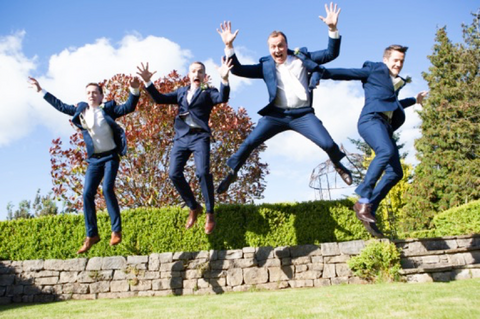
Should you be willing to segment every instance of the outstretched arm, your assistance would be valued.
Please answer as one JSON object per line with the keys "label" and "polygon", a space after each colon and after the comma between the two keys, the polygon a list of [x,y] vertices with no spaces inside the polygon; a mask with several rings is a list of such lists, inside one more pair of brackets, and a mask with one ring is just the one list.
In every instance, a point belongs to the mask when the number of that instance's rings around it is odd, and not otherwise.
{"label": "outstretched arm", "polygon": [[228,85],[228,79],[230,70],[233,68],[232,59],[222,58],[221,63],[222,63],[220,67],[219,66],[218,71],[222,80],[222,82],[224,85]]}
{"label": "outstretched arm", "polygon": [[233,34],[231,28],[231,22],[229,21],[224,21],[224,23],[220,25],[220,31],[218,28],[217,31],[221,37],[222,40],[226,47],[226,48],[231,49],[233,48],[233,43],[239,31],[240,30],[236,30]]}
{"label": "outstretched arm", "polygon": [[136,73],[143,79],[143,81],[146,83],[150,82],[152,77],[156,72],[156,71],[152,73],[153,72],[150,72],[148,68],[149,68],[148,61],[145,65],[142,63],[141,62],[141,66],[137,66],[137,69],[140,71]]}
{"label": "outstretched arm", "polygon": [[[63,102],[51,94],[47,92],[44,96],[44,99],[56,109],[61,112],[68,115],[74,115],[76,110],[76,106],[63,103]],[[39,83],[35,78],[31,77],[29,77],[29,82],[32,88],[36,89],[37,93],[42,91],[42,89]]]}
{"label": "outstretched arm", "polygon": [[[146,90],[152,98],[157,104],[178,104],[176,91],[166,94],[162,94],[157,90],[153,84],[151,84],[145,87]],[[151,82],[151,78],[156,72],[150,72],[148,68],[148,63],[145,64],[141,63],[141,65],[136,68],[140,71],[136,73],[142,78],[145,83]]]}
{"label": "outstretched arm", "polygon": [[39,83],[35,78],[31,77],[29,77],[29,79],[30,87],[35,88],[37,92],[40,92],[42,89]]}
{"label": "outstretched arm", "polygon": [[214,104],[223,103],[227,102],[229,98],[230,88],[228,81],[229,72],[233,67],[231,59],[222,58],[221,66],[217,68],[218,71],[222,80],[221,81],[220,90],[218,91],[215,89],[210,91],[212,101]]}
{"label": "outstretched arm", "polygon": [[428,91],[421,91],[423,92],[419,92],[416,97],[416,102],[421,105],[424,105],[422,104],[424,99],[428,95]]}
{"label": "outstretched arm", "polygon": [[129,80],[129,84],[132,89],[137,90],[138,90],[140,86],[140,82],[138,77],[134,76],[136,77],[134,77]]}
{"label": "outstretched arm", "polygon": [[323,79],[342,80],[366,80],[372,71],[372,62],[366,61],[361,69],[351,68],[325,68],[324,72],[322,76]]}
{"label": "outstretched arm", "polygon": [[337,31],[337,29],[338,17],[342,9],[338,8],[337,9],[337,4],[333,5],[333,2],[330,3],[330,9],[327,4],[325,4],[326,16],[327,17],[319,16],[319,18],[328,26],[329,30],[329,31],[333,32]]}
{"label": "outstretched arm", "polygon": [[127,101],[123,104],[119,105],[115,105],[113,110],[115,117],[119,117],[125,115],[134,111],[138,102],[140,96],[139,92],[140,82],[139,78],[135,76],[131,78],[128,82],[130,86],[130,93]]}

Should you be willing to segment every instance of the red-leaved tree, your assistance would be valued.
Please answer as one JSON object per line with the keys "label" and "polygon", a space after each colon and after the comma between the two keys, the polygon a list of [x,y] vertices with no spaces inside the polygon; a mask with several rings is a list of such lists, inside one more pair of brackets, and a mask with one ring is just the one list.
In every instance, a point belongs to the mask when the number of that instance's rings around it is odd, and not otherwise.
{"label": "red-leaved tree", "polygon": [[[178,105],[159,105],[154,103],[143,89],[135,111],[116,120],[125,128],[128,142],[128,153],[122,159],[116,182],[116,191],[121,208],[150,207],[158,207],[170,205],[182,205],[183,201],[174,188],[168,177],[169,155],[173,144],[174,132],[173,123],[178,109]],[[68,210],[82,211],[82,196],[84,175],[87,167],[85,146],[79,130],[70,136],[69,147],[64,148],[61,138],[52,141],[51,154],[51,173],[54,185],[53,190],[56,197],[64,201]],[[226,161],[237,149],[253,128],[253,124],[245,109],[241,108],[236,112],[226,103],[215,106],[210,117],[210,125],[213,137],[211,141],[211,168],[215,188],[227,174]],[[252,203],[254,199],[260,199],[265,188],[264,178],[268,173],[267,164],[260,162],[260,153],[266,149],[266,145],[261,145],[252,153],[247,162],[239,172],[237,181],[231,185],[229,191],[220,195],[216,194],[216,203]],[[118,74],[100,84],[104,87],[105,99],[123,103],[128,98],[129,90],[128,80],[132,77]],[[162,93],[171,92],[182,86],[188,85],[189,81],[188,77],[183,77],[173,70],[169,75],[156,81],[155,86]],[[192,155],[185,168],[185,174],[199,202],[203,202],[196,174]],[[97,196],[96,202],[97,208],[102,209],[106,207],[103,196]]]}

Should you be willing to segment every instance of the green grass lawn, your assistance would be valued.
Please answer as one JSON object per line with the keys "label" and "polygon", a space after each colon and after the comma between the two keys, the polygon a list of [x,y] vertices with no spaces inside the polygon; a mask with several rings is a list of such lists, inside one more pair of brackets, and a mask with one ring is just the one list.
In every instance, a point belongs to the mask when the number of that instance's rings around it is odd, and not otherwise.
{"label": "green grass lawn", "polygon": [[480,318],[480,278],[442,283],[408,284],[402,283],[367,285],[343,285],[317,288],[289,289],[277,291],[257,291],[237,293],[227,293],[220,295],[186,296],[151,297],[109,300],[77,301],[68,301],[45,304],[19,304],[0,306],[0,318],[164,318],[372,318]]}

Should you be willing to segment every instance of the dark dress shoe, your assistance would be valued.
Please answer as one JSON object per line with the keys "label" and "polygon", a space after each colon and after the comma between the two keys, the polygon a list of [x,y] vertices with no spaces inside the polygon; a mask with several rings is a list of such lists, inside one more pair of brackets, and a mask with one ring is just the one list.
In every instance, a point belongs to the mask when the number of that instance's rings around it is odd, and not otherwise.
{"label": "dark dress shoe", "polygon": [[373,236],[377,238],[385,238],[384,234],[379,230],[376,224],[377,223],[371,223],[363,221],[362,222],[367,231]]}
{"label": "dark dress shoe", "polygon": [[356,214],[356,216],[359,220],[371,223],[375,223],[376,221],[375,217],[371,214],[371,204],[367,204],[361,203],[357,201],[354,205],[353,208]]}
{"label": "dark dress shoe", "polygon": [[82,246],[77,252],[77,254],[81,254],[87,252],[92,246],[100,241],[100,238],[97,234],[96,236],[90,237],[86,237]]}
{"label": "dark dress shoe", "polygon": [[212,213],[207,213],[206,215],[205,232],[207,234],[211,234],[213,231],[215,227],[216,223],[214,219],[214,214]]}
{"label": "dark dress shoe", "polygon": [[201,205],[198,205],[198,207],[192,210],[190,210],[189,216],[187,220],[186,227],[185,225],[186,229],[192,228],[195,223],[196,223],[198,215],[202,213],[203,209]]}
{"label": "dark dress shoe", "polygon": [[343,164],[339,163],[335,163],[334,165],[336,171],[342,179],[347,185],[352,185],[353,181],[351,173]]}
{"label": "dark dress shoe", "polygon": [[112,232],[111,235],[110,246],[113,246],[118,244],[121,243],[122,239],[121,232]]}
{"label": "dark dress shoe", "polygon": [[232,171],[228,173],[228,174],[225,178],[220,184],[217,189],[217,193],[220,194],[225,193],[228,189],[231,183],[232,183],[236,180],[237,176],[233,171]]}

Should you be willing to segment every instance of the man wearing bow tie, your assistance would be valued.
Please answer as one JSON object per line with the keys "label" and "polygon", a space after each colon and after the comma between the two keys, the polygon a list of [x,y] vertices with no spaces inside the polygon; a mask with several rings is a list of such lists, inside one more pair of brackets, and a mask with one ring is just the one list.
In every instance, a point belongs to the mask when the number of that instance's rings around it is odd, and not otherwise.
{"label": "man wearing bow tie", "polygon": [[403,67],[406,52],[408,48],[400,45],[391,45],[385,49],[382,62],[365,62],[361,69],[324,69],[323,79],[344,80],[361,80],[365,93],[365,103],[358,122],[358,132],[375,153],[375,157],[369,166],[364,179],[355,191],[360,197],[353,208],[357,216],[372,235],[378,237],[384,237],[376,225],[375,214],[380,202],[385,198],[391,188],[399,182],[403,176],[398,147],[393,137],[393,133],[404,123],[405,119],[404,109],[417,103],[421,104],[427,93],[426,91],[421,92],[415,97],[398,100],[399,90],[406,84],[406,80],[400,77],[399,74]]}
{"label": "man wearing bow tie", "polygon": [[175,132],[174,141],[170,157],[169,177],[180,195],[190,210],[185,228],[189,229],[196,223],[198,215],[202,212],[203,208],[197,201],[189,185],[184,176],[184,168],[189,157],[193,153],[196,169],[196,175],[199,180],[206,207],[206,216],[205,233],[209,234],[213,232],[215,226],[214,213],[214,195],[213,180],[210,170],[210,140],[211,132],[208,124],[210,115],[214,106],[228,101],[230,89],[228,81],[228,75],[231,68],[231,61],[223,60],[219,71],[221,78],[220,91],[205,84],[206,72],[204,64],[200,62],[194,62],[190,65],[188,76],[190,80],[190,85],[180,88],[173,92],[160,94],[151,81],[152,74],[148,69],[148,64],[139,66],[137,74],[141,76],[145,83],[145,88],[155,102],[159,104],[178,104],[179,108],[174,124]]}
{"label": "man wearing bow tie", "polygon": [[120,161],[119,155],[126,155],[127,147],[125,131],[114,121],[118,118],[134,111],[139,99],[139,80],[136,76],[130,80],[130,95],[125,104],[118,105],[114,100],[103,103],[103,88],[95,82],[87,84],[86,89],[87,103],[81,102],[76,105],[69,105],[64,103],[51,94],[42,89],[38,81],[30,76],[30,83],[38,92],[42,92],[44,99],[59,111],[72,116],[72,123],[81,130],[86,145],[88,166],[86,171],[83,194],[83,204],[86,232],[86,238],[83,245],[76,254],[86,253],[92,246],[100,241],[97,225],[95,202],[95,197],[98,187],[103,180],[103,192],[111,222],[111,236],[110,245],[114,246],[121,242],[121,218],[119,206],[114,190],[115,183]]}
{"label": "man wearing bow tie", "polygon": [[225,45],[225,55],[233,60],[232,74],[248,78],[263,79],[266,83],[269,95],[269,103],[258,112],[262,117],[254,129],[242,144],[239,149],[227,162],[231,171],[220,184],[217,190],[219,194],[227,191],[230,184],[236,179],[237,173],[253,150],[261,144],[277,134],[287,130],[293,130],[305,136],[325,151],[334,165],[336,170],[348,186],[352,184],[351,173],[339,162],[345,155],[339,148],[321,122],[315,115],[312,106],[313,90],[318,84],[323,68],[319,66],[334,59],[339,55],[340,45],[340,38],[337,28],[338,16],[341,10],[331,3],[330,8],[325,4],[327,16],[319,18],[329,27],[329,38],[328,49],[310,52],[303,48],[293,51],[288,49],[287,39],[284,33],[277,31],[272,32],[268,39],[270,56],[262,57],[257,65],[241,65],[234,51],[233,42],[238,34],[238,30],[232,34],[230,22],[224,22],[217,31],[220,35]]}

